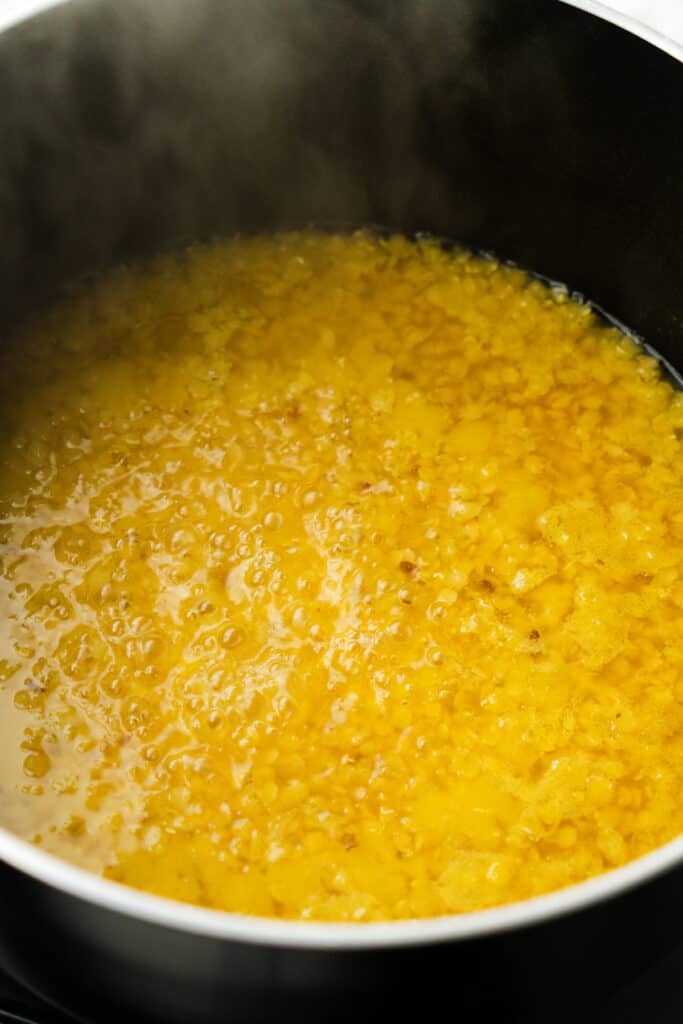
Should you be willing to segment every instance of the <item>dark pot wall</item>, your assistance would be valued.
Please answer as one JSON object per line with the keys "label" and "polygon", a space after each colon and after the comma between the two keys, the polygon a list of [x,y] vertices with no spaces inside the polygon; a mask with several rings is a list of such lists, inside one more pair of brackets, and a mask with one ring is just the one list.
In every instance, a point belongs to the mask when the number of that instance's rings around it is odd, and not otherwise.
{"label": "dark pot wall", "polygon": [[495,252],[578,287],[673,355],[683,309],[680,251],[683,240],[683,144],[680,131],[683,79],[678,62],[621,30],[550,0],[283,0],[162,0],[74,0],[8,32],[0,40],[0,305],[5,322],[74,276],[178,242],[223,233],[309,223],[379,224],[406,230],[430,230]]}
{"label": "dark pot wall", "polygon": [[680,939],[683,928],[683,870],[676,871],[618,898],[550,923],[474,941],[432,944],[417,948],[379,949],[339,952],[277,948],[192,936],[102,910],[51,889],[8,868],[0,867],[3,914],[0,926],[0,966],[37,991],[101,1024],[233,1024],[277,1020],[281,1014],[303,1022],[384,1019],[409,1008],[422,1015],[431,1008],[464,1021],[487,1014],[491,1020],[530,1021],[571,1020],[653,963]]}

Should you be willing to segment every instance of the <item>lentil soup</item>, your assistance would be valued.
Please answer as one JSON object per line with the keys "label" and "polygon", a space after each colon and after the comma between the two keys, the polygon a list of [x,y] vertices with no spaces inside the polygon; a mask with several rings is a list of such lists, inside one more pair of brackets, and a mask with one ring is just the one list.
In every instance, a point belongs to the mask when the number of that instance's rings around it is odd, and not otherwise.
{"label": "lentil soup", "polygon": [[507,266],[423,241],[299,233],[203,246],[110,274],[34,321],[0,355],[0,823],[54,854],[132,886],[205,906],[269,916],[359,922],[464,912],[531,897],[593,876],[666,842],[683,831],[683,483],[680,458],[683,401],[634,341],[598,320],[589,308]]}

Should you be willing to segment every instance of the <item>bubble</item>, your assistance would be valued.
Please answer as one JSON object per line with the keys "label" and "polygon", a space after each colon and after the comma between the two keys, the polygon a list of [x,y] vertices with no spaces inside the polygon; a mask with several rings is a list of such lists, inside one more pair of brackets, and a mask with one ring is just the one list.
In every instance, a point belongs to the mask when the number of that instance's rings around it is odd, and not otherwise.
{"label": "bubble", "polygon": [[41,751],[29,753],[24,759],[23,764],[23,771],[27,776],[35,778],[42,778],[48,773],[51,767],[51,761],[47,754]]}
{"label": "bubble", "polygon": [[225,648],[229,649],[237,647],[244,641],[245,637],[243,631],[239,628],[230,626],[221,634],[221,645]]}

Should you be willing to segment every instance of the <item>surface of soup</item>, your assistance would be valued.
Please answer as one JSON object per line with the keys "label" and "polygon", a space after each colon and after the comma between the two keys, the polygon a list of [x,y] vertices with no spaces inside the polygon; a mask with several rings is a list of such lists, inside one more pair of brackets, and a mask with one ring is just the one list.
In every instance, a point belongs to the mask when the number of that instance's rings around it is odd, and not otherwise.
{"label": "surface of soup", "polygon": [[358,922],[462,912],[530,897],[592,876],[663,844],[683,830],[683,484],[680,457],[683,403],[651,358],[576,302],[510,268],[424,242],[301,234],[213,244],[110,275],[34,322],[0,356],[0,823],[61,857],[136,887],[207,906],[261,915]]}

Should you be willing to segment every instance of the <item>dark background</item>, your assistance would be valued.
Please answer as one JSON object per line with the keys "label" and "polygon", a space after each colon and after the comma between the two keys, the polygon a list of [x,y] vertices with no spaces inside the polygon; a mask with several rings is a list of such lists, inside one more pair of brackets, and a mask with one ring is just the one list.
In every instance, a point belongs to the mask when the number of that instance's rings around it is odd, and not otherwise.
{"label": "dark background", "polygon": [[[656,965],[615,994],[608,1000],[564,1020],[561,1024],[673,1024],[683,1021],[683,943],[682,943]],[[0,973],[0,1024],[67,1024],[72,1019],[56,1013],[22,990],[5,975]]]}

